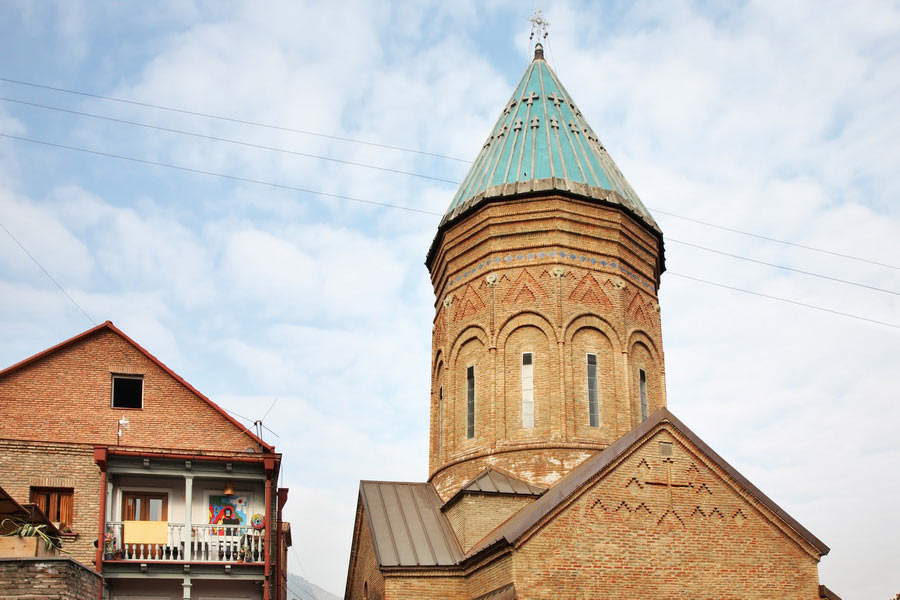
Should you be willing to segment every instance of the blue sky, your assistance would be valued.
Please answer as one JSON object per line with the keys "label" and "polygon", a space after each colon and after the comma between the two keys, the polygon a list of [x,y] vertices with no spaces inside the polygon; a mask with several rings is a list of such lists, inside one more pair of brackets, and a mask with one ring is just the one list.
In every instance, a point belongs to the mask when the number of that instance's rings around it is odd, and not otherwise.
{"label": "blue sky", "polygon": [[[284,452],[295,548],[309,579],[339,594],[343,589],[358,479],[422,480],[426,474],[428,373],[433,297],[423,260],[440,218],[128,162],[0,138],[0,220],[96,321],[111,320],[217,402],[240,414],[257,418],[277,399],[267,423],[280,437],[268,437]],[[711,2],[581,3],[572,1],[543,6],[552,26],[547,58],[647,207],[890,264],[899,264],[900,147],[900,8],[891,2]],[[1,77],[473,159],[527,64],[530,7],[514,2],[304,4],[228,2],[93,3],[74,1],[5,3],[0,10]],[[898,458],[893,425],[898,419],[898,330],[758,298],[678,278],[678,273],[899,324],[897,296],[740,261],[681,245],[678,240],[891,290],[900,290],[900,271],[712,229],[655,212],[668,240],[661,294],[669,407],[723,456],[833,549],[820,565],[821,581],[848,598],[884,598],[900,589],[896,560]],[[452,184],[134,127],[0,101],[0,133],[442,213],[454,194]],[[459,181],[468,167],[462,162],[180,114],[0,82],[0,96]],[[92,325],[0,230],[0,365],[11,364]]]}

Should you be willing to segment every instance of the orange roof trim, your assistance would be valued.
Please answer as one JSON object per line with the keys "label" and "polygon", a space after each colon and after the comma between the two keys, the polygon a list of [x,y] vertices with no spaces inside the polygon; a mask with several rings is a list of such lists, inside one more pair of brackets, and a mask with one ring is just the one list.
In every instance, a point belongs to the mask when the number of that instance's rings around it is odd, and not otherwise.
{"label": "orange roof trim", "polygon": [[219,413],[253,440],[261,445],[268,452],[274,452],[274,446],[268,444],[247,429],[239,422],[218,405],[207,397],[131,338],[115,326],[111,321],[108,320],[77,335],[10,366],[0,371],[0,378],[4,377],[45,357],[103,330],[108,330],[118,335],[137,349],[145,356],[181,384]]}

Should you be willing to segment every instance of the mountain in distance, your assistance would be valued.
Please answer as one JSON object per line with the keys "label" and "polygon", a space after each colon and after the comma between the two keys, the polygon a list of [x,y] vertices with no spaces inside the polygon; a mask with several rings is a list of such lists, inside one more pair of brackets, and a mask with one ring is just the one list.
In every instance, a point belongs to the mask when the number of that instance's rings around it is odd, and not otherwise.
{"label": "mountain in distance", "polygon": [[308,581],[302,577],[289,572],[287,580],[288,593],[287,596],[288,600],[341,600],[341,598]]}

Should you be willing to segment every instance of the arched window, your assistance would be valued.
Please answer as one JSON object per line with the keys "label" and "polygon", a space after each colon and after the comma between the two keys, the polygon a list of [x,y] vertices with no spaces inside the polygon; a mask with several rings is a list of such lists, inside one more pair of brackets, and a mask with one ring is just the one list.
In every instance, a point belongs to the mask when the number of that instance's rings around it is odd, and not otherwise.
{"label": "arched window", "polygon": [[368,586],[367,582],[364,582],[363,593],[363,598],[364,600],[368,600],[369,596],[368,595]]}

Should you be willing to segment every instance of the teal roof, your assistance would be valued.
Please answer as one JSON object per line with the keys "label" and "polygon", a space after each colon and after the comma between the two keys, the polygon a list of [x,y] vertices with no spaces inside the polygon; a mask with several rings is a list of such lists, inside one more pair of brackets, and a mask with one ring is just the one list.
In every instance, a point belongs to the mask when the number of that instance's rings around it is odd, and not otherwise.
{"label": "teal roof", "polygon": [[539,191],[567,191],[624,206],[655,230],[659,228],[630,185],[626,180],[554,72],[544,60],[542,47],[537,45],[533,62],[528,67],[479,154],[459,188],[443,219],[444,224],[485,199]]}

